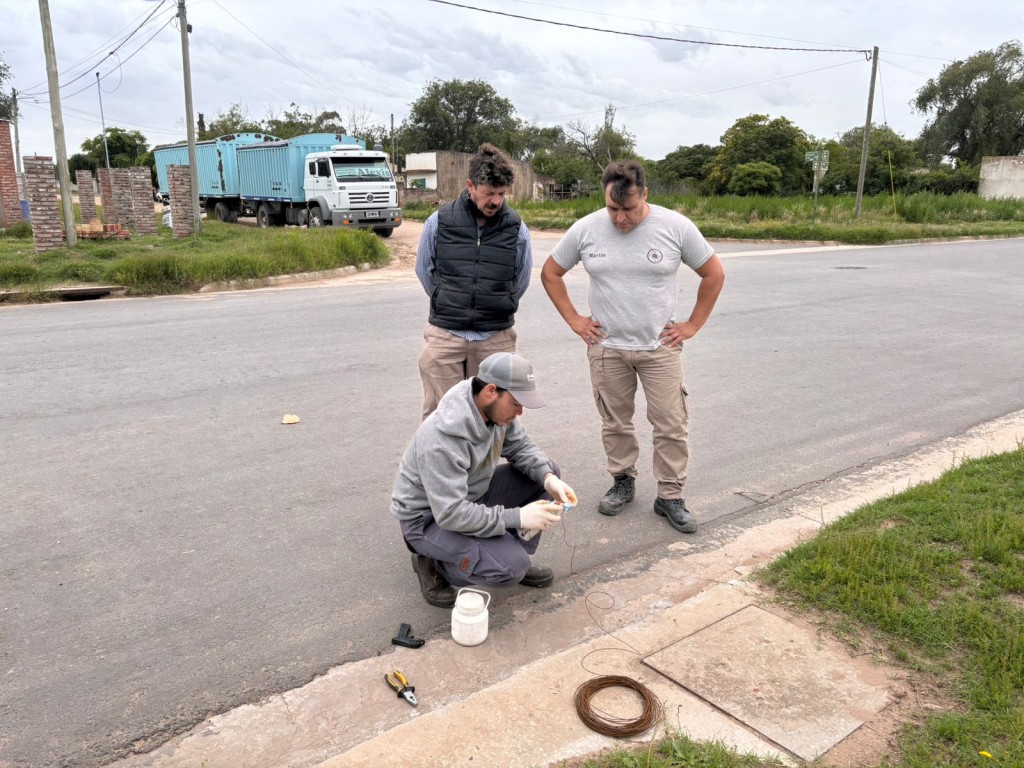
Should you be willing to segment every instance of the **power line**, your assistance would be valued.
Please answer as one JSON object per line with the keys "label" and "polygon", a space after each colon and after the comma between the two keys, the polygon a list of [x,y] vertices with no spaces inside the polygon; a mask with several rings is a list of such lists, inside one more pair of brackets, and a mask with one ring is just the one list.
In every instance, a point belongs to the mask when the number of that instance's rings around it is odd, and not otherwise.
{"label": "power line", "polygon": [[565,22],[560,22],[470,6],[452,2],[448,0],[428,0],[429,2],[512,18],[559,26],[631,37],[689,44],[748,49],[806,52],[848,53],[855,52],[870,56],[871,51],[864,49],[840,48],[810,48],[767,46],[718,42],[677,38],[593,27]]}
{"label": "power line", "polygon": [[531,5],[559,10],[566,10],[574,13],[647,22],[672,27],[693,29],[728,34],[805,43],[819,45],[825,45],[816,41],[810,41],[773,35],[769,35],[693,25],[682,25],[658,19],[650,19],[642,17],[636,17],[599,11],[593,11],[565,6],[554,5],[526,0],[514,0],[515,2],[526,5]]}
{"label": "power line", "polygon": [[[324,78],[318,77],[297,64],[263,38],[230,12],[217,0],[210,0],[226,14],[280,57],[285,62],[311,79],[311,81],[316,82],[319,88],[330,91],[339,97],[353,109],[355,108],[353,103],[349,101],[347,97],[340,93],[324,85]],[[373,113],[378,119],[382,119],[379,115]]]}
{"label": "power line", "polygon": [[[177,16],[170,16],[156,31],[125,59],[119,62],[118,70],[140,52],[165,28],[170,25]],[[93,86],[90,84],[70,94],[61,97],[61,102],[68,100],[81,93],[87,90],[91,90]],[[98,79],[103,80],[113,72],[109,72]]]}
{"label": "power line", "polygon": [[[697,98],[779,81],[855,64],[863,63],[858,59],[856,60],[777,77],[713,90],[699,93],[691,94],[625,106],[616,106],[616,110],[620,111],[656,105],[686,99]],[[568,118],[603,112],[603,109],[564,115],[548,118],[541,118],[539,122],[549,122],[558,121]]]}
{"label": "power line", "polygon": [[[160,0],[160,2],[135,29],[122,39],[101,59],[94,64],[86,68],[79,74],[67,82],[61,83],[60,88],[62,89],[91,73],[107,59],[130,41],[133,36],[143,28],[163,5],[168,0]],[[81,59],[73,65],[68,68],[68,72],[74,71],[83,62],[95,55],[94,51]],[[25,92],[25,96],[34,96],[43,95],[42,92],[35,93],[31,92],[45,83],[33,87]],[[104,44],[95,51],[103,50],[108,45]],[[110,40],[118,39],[115,37]]]}
{"label": "power line", "polygon": [[[126,122],[115,118],[108,118],[113,123],[117,123],[118,127],[122,127],[131,129],[144,130],[148,133],[156,133],[171,136],[180,136],[182,131],[171,131],[166,129],[166,126],[162,127],[151,126],[144,124]],[[84,121],[93,122],[99,122],[99,115],[91,113],[62,106],[62,112],[72,118]],[[25,104],[40,110],[48,111],[47,107],[43,106],[37,101],[26,101]]]}

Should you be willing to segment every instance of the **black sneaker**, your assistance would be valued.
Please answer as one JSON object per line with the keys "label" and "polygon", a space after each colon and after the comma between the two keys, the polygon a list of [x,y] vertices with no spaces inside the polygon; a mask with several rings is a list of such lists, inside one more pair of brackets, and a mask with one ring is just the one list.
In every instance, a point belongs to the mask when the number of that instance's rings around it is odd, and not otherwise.
{"label": "black sneaker", "polygon": [[671,526],[682,533],[692,533],[697,531],[698,525],[696,518],[688,510],[683,499],[669,499],[657,498],[654,505],[654,511],[659,515],[666,517]]}
{"label": "black sneaker", "polygon": [[598,508],[599,513],[610,516],[618,515],[625,504],[633,500],[635,493],[635,479],[627,474],[614,475],[614,484],[606,493],[599,503]]}
{"label": "black sneaker", "polygon": [[553,572],[550,567],[535,565],[531,564],[526,573],[519,583],[525,586],[538,588],[549,587],[553,582]]}
{"label": "black sneaker", "polygon": [[456,591],[437,570],[432,560],[420,554],[412,554],[412,566],[418,577],[422,594],[424,598],[430,605],[443,608],[453,608],[456,601]]}

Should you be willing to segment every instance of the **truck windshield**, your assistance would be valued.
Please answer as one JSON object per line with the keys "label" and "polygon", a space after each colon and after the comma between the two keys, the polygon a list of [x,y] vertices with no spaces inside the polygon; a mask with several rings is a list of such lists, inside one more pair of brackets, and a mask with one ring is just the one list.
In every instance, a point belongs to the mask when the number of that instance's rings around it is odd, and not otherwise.
{"label": "truck windshield", "polygon": [[357,181],[366,180],[377,181],[384,180],[392,182],[393,178],[386,159],[382,158],[350,157],[331,157],[335,176],[338,181]]}

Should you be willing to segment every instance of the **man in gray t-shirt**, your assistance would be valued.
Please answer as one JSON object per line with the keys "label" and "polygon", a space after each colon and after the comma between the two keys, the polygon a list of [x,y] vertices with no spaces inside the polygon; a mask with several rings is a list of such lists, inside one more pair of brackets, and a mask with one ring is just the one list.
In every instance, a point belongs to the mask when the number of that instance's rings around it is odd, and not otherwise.
{"label": "man in gray t-shirt", "polygon": [[[647,203],[644,167],[633,161],[609,164],[602,177],[607,207],[575,222],[543,265],[541,276],[546,292],[567,324],[587,345],[593,393],[602,421],[602,440],[614,483],[599,503],[598,512],[615,516],[634,497],[638,446],[633,421],[638,380],[648,402],[647,416],[653,428],[653,472],[659,486],[654,510],[682,533],[696,532],[697,522],[682,498],[688,460],[687,407],[681,362],[682,342],[693,337],[709,319],[725,281],[724,266],[692,221],[677,212]],[[700,277],[695,303],[686,321],[676,321],[677,272],[683,263]],[[563,276],[580,262],[590,277],[589,305],[591,316],[580,316],[569,297]]]}

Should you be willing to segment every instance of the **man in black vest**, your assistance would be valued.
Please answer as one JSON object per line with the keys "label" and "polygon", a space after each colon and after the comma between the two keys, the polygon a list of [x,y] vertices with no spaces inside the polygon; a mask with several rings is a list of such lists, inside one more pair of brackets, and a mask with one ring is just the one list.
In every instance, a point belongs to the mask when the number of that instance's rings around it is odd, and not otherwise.
{"label": "man in black vest", "polygon": [[515,352],[517,335],[513,327],[519,300],[529,285],[532,267],[532,252],[528,228],[505,201],[514,179],[514,169],[505,155],[491,144],[482,144],[471,160],[465,189],[457,199],[445,205],[426,220],[417,250],[416,273],[430,299],[428,326],[423,334],[426,344],[418,363],[424,390],[423,419],[435,409],[441,397],[458,382],[475,375],[482,360],[497,352]]}

